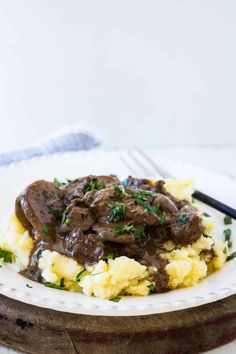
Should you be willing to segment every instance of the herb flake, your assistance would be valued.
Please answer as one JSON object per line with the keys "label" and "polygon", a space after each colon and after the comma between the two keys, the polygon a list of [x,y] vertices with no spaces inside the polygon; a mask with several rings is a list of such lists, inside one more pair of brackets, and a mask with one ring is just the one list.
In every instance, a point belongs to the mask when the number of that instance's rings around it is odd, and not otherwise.
{"label": "herb flake", "polygon": [[126,206],[124,205],[117,205],[113,207],[108,217],[108,221],[110,222],[114,219],[116,218],[120,220],[121,221],[123,221],[125,217]]}
{"label": "herb flake", "polygon": [[132,196],[135,200],[135,201],[138,205],[142,206],[145,212],[155,213],[157,216],[161,225],[163,225],[164,224],[166,220],[166,216],[165,212],[161,212],[160,208],[160,204],[150,205],[148,198],[144,195],[151,195],[153,198],[153,192],[149,191],[142,191],[138,192],[132,192]]}
{"label": "herb flake", "polygon": [[62,290],[65,286],[65,278],[61,278],[60,283],[61,284],[56,284],[49,282],[45,282],[44,285],[45,287],[49,287],[55,289]]}
{"label": "herb flake", "polygon": [[76,277],[76,281],[79,282],[80,282],[84,272],[87,270],[85,269],[84,269],[78,273]]}
{"label": "herb flake", "polygon": [[211,215],[207,214],[209,213],[203,212],[202,215],[206,217],[211,217]]}
{"label": "herb flake", "polygon": [[181,223],[182,224],[186,224],[188,219],[188,214],[181,214],[176,217],[176,221]]}
{"label": "herb flake", "polygon": [[108,253],[107,255],[103,257],[103,260],[108,261],[110,259],[114,259],[115,257],[114,253]]}
{"label": "herb flake", "polygon": [[150,290],[150,292],[153,292],[155,289],[155,287],[153,283],[152,283],[147,286]]}
{"label": "herb flake", "polygon": [[95,189],[97,190],[100,190],[105,188],[105,183],[103,181],[99,182],[93,180],[91,181],[90,181],[84,189],[84,193],[85,192],[91,191]]}
{"label": "herb flake", "polygon": [[116,297],[110,298],[109,301],[115,302],[119,302],[121,299],[121,297],[117,296]]}
{"label": "herb flake", "polygon": [[213,237],[205,233],[203,233],[203,237],[207,238],[211,238]]}
{"label": "herb flake", "polygon": [[54,178],[53,183],[55,187],[59,188],[62,184],[63,183],[56,178]]}
{"label": "herb flake", "polygon": [[146,236],[144,229],[140,229],[136,228],[133,224],[131,225],[119,226],[115,227],[114,231],[114,235],[117,236],[121,235],[125,233],[133,233],[136,239],[139,239]]}
{"label": "herb flake", "polygon": [[70,224],[71,220],[68,216],[65,221],[65,224],[68,225]]}
{"label": "herb flake", "polygon": [[113,184],[113,186],[115,193],[114,200],[112,201],[122,201],[124,195],[126,195],[126,193],[125,189],[123,185],[119,186],[118,184]]}
{"label": "herb flake", "polygon": [[227,225],[233,224],[232,223],[232,218],[230,216],[226,215],[224,217],[224,224]]}
{"label": "herb flake", "polygon": [[61,219],[61,223],[64,224],[65,224],[68,217],[67,218],[67,213],[64,211],[62,214]]}
{"label": "herb flake", "polygon": [[45,225],[43,227],[43,232],[48,235],[49,231],[48,227],[49,226]]}
{"label": "herb flake", "polygon": [[236,256],[236,251],[232,253],[227,257],[226,261],[229,261],[235,258]]}
{"label": "herb flake", "polygon": [[60,220],[62,216],[62,214],[60,210],[56,209],[53,207],[49,205],[47,207],[49,211],[56,219]]}
{"label": "herb flake", "polygon": [[4,250],[0,248],[0,259],[4,259],[2,260],[6,263],[12,263],[13,259],[13,253],[11,251],[5,250]]}
{"label": "herb flake", "polygon": [[225,242],[227,242],[229,248],[233,247],[232,246],[231,237],[232,232],[231,229],[227,228],[229,229],[226,229],[223,231],[224,235]]}

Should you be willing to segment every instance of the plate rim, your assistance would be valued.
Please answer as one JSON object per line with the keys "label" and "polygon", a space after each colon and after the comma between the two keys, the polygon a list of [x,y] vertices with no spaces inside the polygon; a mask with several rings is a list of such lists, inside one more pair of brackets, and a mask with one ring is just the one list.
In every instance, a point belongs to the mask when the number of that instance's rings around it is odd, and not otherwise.
{"label": "plate rim", "polygon": [[[90,315],[93,309],[96,313],[92,315],[103,316],[114,316],[111,312],[109,311],[119,311],[114,315],[117,316],[136,316],[169,312],[185,309],[198,306],[217,301],[232,295],[236,294],[236,280],[226,288],[217,289],[217,293],[213,292],[206,294],[204,298],[197,296],[187,300],[178,300],[172,303],[168,301],[163,302],[164,305],[158,307],[158,310],[153,309],[153,305],[148,304],[141,306],[137,312],[130,314],[130,313],[137,305],[122,304],[122,310],[118,303],[113,303],[103,300],[105,304],[99,305],[91,303],[83,309],[81,309],[81,304],[73,304],[78,306],[78,312],[71,308],[66,307],[59,308],[49,299],[44,298],[45,302],[41,301],[39,305],[39,298],[35,297],[32,300],[32,295],[28,292],[22,292],[16,296],[14,296],[15,291],[14,287],[8,288],[0,283],[0,294],[19,301],[39,307],[65,312]],[[99,148],[87,151],[80,151],[60,153],[56,153],[48,155],[38,156],[11,163],[0,167],[0,172],[7,170],[13,170],[18,167],[30,164],[39,161],[62,158],[64,159],[68,157],[74,158],[76,155],[100,153],[113,153],[117,154],[122,151],[128,152],[125,150],[107,150]],[[223,178],[235,183],[236,179],[232,176],[223,173],[209,168],[183,161],[179,159],[180,160],[173,160],[175,164],[181,164],[185,166],[192,166],[199,169],[208,171]],[[87,300],[92,299],[85,295],[79,294],[85,296]],[[167,158],[166,161],[173,161],[171,158]],[[150,296],[158,297],[158,294]],[[99,310],[102,306],[104,310]],[[166,307],[168,305],[168,312],[166,308]],[[46,290],[55,291],[51,289]],[[136,297],[132,297],[133,300]]]}

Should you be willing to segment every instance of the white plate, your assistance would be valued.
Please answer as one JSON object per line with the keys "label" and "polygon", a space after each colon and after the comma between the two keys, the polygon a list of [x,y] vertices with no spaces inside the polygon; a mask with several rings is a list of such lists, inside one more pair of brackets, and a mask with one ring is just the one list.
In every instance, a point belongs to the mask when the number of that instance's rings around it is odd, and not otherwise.
{"label": "white plate", "polygon": [[[198,283],[195,287],[176,290],[162,294],[157,294],[145,297],[124,297],[120,302],[116,303],[110,301],[87,297],[82,294],[52,289],[26,279],[15,271],[13,265],[3,265],[0,269],[0,293],[14,299],[41,307],[72,313],[95,315],[118,316],[142,315],[166,312],[197,306],[218,300],[236,293],[236,258],[226,264],[224,268]],[[61,179],[68,177],[73,178],[89,174],[116,174],[123,179],[132,172],[120,157],[128,159],[128,154],[124,152],[110,152],[98,150],[87,152],[80,152],[33,159],[8,166],[0,169],[0,214],[3,218],[7,211],[14,209],[14,199],[18,194],[28,183],[41,178],[52,180],[55,176]],[[178,178],[192,177],[199,189],[233,206],[236,204],[236,182],[228,177],[199,167],[178,162],[163,160],[158,157],[158,162]],[[222,231],[225,227],[222,214],[202,205],[203,209],[214,217],[216,226],[214,235],[222,239]],[[141,177],[145,175],[145,171],[140,171],[134,163],[131,169],[137,171]],[[236,232],[235,225],[230,225],[234,236]],[[235,251],[236,241],[232,243]],[[26,284],[33,286],[29,289]]]}

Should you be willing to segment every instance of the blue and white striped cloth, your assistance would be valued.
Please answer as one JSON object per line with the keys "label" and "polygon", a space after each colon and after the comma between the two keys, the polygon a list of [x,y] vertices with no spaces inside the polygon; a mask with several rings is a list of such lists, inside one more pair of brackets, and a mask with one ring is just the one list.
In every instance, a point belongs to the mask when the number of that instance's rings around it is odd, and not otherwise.
{"label": "blue and white striped cloth", "polygon": [[71,131],[61,134],[50,139],[46,142],[40,145],[29,148],[19,151],[13,151],[5,153],[0,153],[0,166],[6,165],[12,163],[22,160],[45,155],[56,153],[60,153],[72,151],[89,150],[99,145],[100,145],[98,139],[89,133],[84,133],[73,129],[73,132]]}

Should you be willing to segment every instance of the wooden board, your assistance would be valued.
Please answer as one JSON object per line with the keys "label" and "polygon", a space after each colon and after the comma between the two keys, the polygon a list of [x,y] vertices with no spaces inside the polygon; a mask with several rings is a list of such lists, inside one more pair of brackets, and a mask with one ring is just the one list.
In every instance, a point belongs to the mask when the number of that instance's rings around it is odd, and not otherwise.
{"label": "wooden board", "polygon": [[185,310],[155,315],[128,317],[112,317],[77,315],[44,309],[19,302],[0,295],[0,343],[28,353],[51,354],[127,354],[165,354],[196,353],[222,345],[236,338],[236,294],[223,300],[206,305]]}

